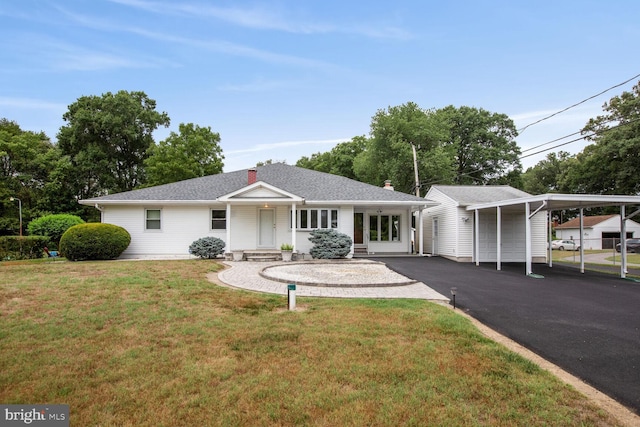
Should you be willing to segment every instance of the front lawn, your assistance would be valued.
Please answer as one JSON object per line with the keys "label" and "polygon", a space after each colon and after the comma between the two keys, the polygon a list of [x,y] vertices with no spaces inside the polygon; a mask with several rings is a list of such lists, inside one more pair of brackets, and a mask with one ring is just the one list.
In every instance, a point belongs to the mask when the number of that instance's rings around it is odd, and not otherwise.
{"label": "front lawn", "polygon": [[298,298],[299,312],[285,312],[286,297],[251,293],[219,286],[206,280],[206,274],[220,267],[214,261],[183,261],[0,263],[0,403],[69,403],[72,426],[202,426],[307,425],[324,426],[365,425],[388,426],[559,425],[568,426],[617,425],[609,415],[594,407],[587,399],[535,365],[481,335],[469,321],[445,307],[419,300],[359,300]]}

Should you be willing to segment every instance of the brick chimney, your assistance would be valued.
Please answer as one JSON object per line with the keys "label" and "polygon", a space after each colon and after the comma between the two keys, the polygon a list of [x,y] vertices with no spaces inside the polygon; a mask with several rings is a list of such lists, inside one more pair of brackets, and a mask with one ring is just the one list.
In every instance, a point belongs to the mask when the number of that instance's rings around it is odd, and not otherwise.
{"label": "brick chimney", "polygon": [[257,170],[254,168],[250,169],[248,169],[248,185],[250,185],[256,182],[257,180]]}
{"label": "brick chimney", "polygon": [[394,187],[391,185],[391,181],[390,180],[386,180],[383,188],[389,190],[394,191]]}

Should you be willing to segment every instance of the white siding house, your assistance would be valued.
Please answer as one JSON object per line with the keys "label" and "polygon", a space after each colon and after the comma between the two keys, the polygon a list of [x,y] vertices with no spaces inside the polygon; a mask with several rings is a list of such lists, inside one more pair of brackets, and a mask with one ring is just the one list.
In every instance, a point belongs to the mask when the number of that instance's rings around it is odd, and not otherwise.
{"label": "white siding house", "polygon": [[[506,200],[517,199],[530,196],[529,194],[509,186],[443,186],[437,185],[431,187],[425,198],[440,204],[424,210],[423,217],[425,252],[440,256],[460,262],[498,262],[498,213],[496,209],[485,209],[478,211],[478,235],[475,234],[475,212],[467,209],[470,205]],[[507,209],[500,212],[500,259],[504,262],[524,262],[526,258],[525,213],[519,209]],[[532,258],[534,262],[546,262],[546,212],[537,212],[532,219]],[[476,259],[476,246],[478,253]]]}
{"label": "white siding house", "polygon": [[[591,249],[595,250],[606,249],[612,249],[620,241],[621,225],[620,215],[603,215],[599,216],[583,216],[583,235],[584,249]],[[555,227],[556,234],[556,238],[570,240],[579,241],[580,237],[580,222],[578,217]],[[627,238],[636,238],[640,237],[640,224],[630,219],[626,219],[626,230]]]}
{"label": "white siding house", "polygon": [[371,253],[408,254],[413,252],[411,220],[413,214],[421,215],[422,209],[435,203],[419,197],[374,186],[343,177],[277,163],[249,169],[192,179],[164,185],[84,200],[79,202],[100,209],[102,222],[118,225],[126,229],[131,235],[131,244],[123,254],[123,258],[187,256],[189,245],[197,239],[208,236],[218,237],[226,243],[225,252],[240,251],[277,251],[283,243],[292,244],[297,254],[308,254],[312,246],[308,238],[313,229],[333,229],[351,237],[354,243],[351,252]]}

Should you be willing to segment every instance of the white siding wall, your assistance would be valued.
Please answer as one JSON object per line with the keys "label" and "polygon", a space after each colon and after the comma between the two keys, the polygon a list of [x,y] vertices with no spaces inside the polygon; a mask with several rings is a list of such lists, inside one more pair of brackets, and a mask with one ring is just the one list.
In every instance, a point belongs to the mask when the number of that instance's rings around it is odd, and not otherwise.
{"label": "white siding wall", "polygon": [[[131,244],[122,255],[123,258],[150,255],[178,255],[185,256],[189,255],[188,248],[192,242],[200,238],[208,236],[218,237],[225,241],[225,230],[212,231],[210,224],[210,209],[215,207],[175,206],[150,206],[141,207],[105,207],[102,216],[103,222],[118,225],[126,229],[131,234]],[[161,230],[145,230],[145,209],[161,209]],[[224,209],[217,205],[216,209]]]}
{"label": "white siding wall", "polygon": [[255,206],[245,206],[239,205],[231,207],[231,246],[230,250],[245,250],[256,249],[258,236],[258,208]]}
{"label": "white siding wall", "polygon": [[[423,233],[426,253],[430,253],[459,261],[472,261],[474,249],[473,235],[474,231],[474,212],[457,206],[456,202],[436,189],[432,189],[426,197],[441,204],[425,210],[423,216]],[[525,262],[525,225],[524,214],[506,214],[503,210],[502,215],[502,238],[501,257],[503,262]],[[497,257],[497,215],[495,210],[482,210],[480,214],[480,262],[497,262]],[[546,229],[547,225],[546,212],[539,212],[532,220],[532,256],[535,262],[544,262],[546,258]],[[433,218],[438,218],[438,246],[436,251],[433,250]]]}
{"label": "white siding wall", "polygon": [[[440,205],[426,209],[423,214],[423,232],[425,248],[425,252],[449,258],[456,259],[461,256],[471,256],[470,250],[466,250],[460,255],[458,239],[465,241],[469,239],[466,235],[468,226],[472,225],[472,219],[465,224],[465,236],[459,236],[459,226],[462,221],[460,218],[463,216],[453,200],[436,189],[433,189],[428,193],[427,198],[440,203]],[[433,219],[438,218],[438,237],[437,252],[433,253]],[[465,216],[470,217],[471,215],[465,212]]]}
{"label": "white siding wall", "polygon": [[[408,253],[410,244],[411,236],[409,230],[411,219],[408,215],[406,210],[385,209],[380,213],[375,210],[371,209],[365,211],[365,228],[364,232],[367,237],[368,245],[367,245],[369,253]],[[385,216],[396,215],[400,216],[400,221],[399,230],[400,232],[398,241],[370,241],[370,215],[376,216],[381,215]],[[353,238],[353,214],[351,214],[351,232],[347,233]]]}

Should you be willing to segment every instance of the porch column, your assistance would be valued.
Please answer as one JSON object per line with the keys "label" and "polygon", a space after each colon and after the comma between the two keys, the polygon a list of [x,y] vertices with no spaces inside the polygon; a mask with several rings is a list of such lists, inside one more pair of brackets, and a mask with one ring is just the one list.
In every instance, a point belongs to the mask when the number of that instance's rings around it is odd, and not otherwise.
{"label": "porch column", "polygon": [[501,269],[501,208],[502,207],[498,206],[496,207],[497,221],[496,223],[497,227],[497,270],[500,271]]}
{"label": "porch column", "polygon": [[[626,209],[625,205],[621,205],[620,209],[621,225],[620,241],[621,247],[621,272],[620,274],[622,279],[626,278],[627,268],[627,262],[626,239]],[[615,251],[615,245],[614,248]]]}
{"label": "porch column", "polygon": [[525,246],[526,268],[526,274],[531,276],[532,272],[532,268],[531,245],[531,228],[530,207],[529,202],[525,202],[525,222],[526,220],[525,229]]}
{"label": "porch column", "polygon": [[419,235],[419,255],[422,256],[424,255],[424,251],[423,232],[423,211],[421,208],[418,212],[418,217],[419,225],[418,223]]}
{"label": "porch column", "polygon": [[226,251],[227,253],[231,252],[231,204],[227,201],[226,208]]}
{"label": "porch column", "polygon": [[480,261],[479,260],[479,250],[480,246],[479,241],[480,230],[479,211],[477,208],[474,212],[475,244],[475,248],[474,252],[475,262],[476,266],[479,266]]}
{"label": "porch column", "polygon": [[292,229],[291,238],[292,242],[291,243],[293,247],[293,251],[296,251],[296,233],[297,225],[296,227],[297,213],[296,206],[295,202],[293,202],[291,208],[291,231]]}
{"label": "porch column", "polygon": [[579,226],[580,240],[579,238],[580,246],[580,272],[584,274],[584,252],[583,235],[584,231],[583,220],[583,208],[580,208],[579,219]]}

